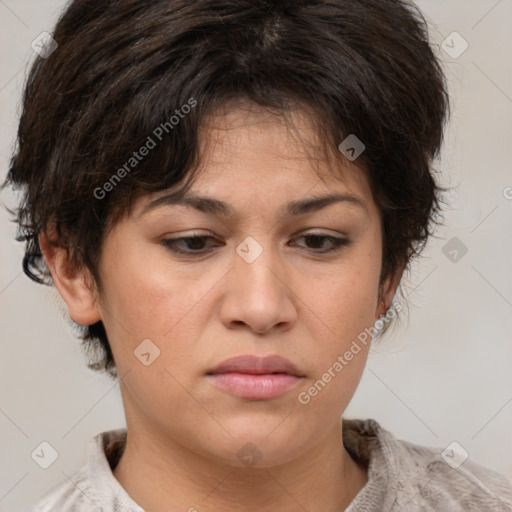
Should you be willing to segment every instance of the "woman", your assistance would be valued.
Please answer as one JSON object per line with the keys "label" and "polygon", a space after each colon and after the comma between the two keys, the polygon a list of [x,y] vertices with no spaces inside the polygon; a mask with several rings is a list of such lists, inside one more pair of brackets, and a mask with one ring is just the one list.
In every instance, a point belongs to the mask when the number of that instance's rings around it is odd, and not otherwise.
{"label": "woman", "polygon": [[412,4],[397,0],[279,2],[126,0],[101,2],[75,0],[66,8],[50,39],[44,40],[26,86],[16,154],[12,161],[7,183],[25,190],[18,214],[20,238],[28,243],[23,267],[30,277],[55,286],[67,305],[71,319],[83,328],[83,340],[98,356],[89,366],[119,378],[128,429],[103,432],[91,441],[87,465],[25,510],[32,511],[218,510],[287,511],[511,510],[512,490],[504,477],[465,459],[454,446],[448,452],[400,441],[373,420],[349,420],[341,418],[359,383],[372,340],[402,308],[395,295],[405,268],[427,240],[439,215],[439,190],[431,163],[440,150],[448,105],[444,76],[430,47],[424,20]]}

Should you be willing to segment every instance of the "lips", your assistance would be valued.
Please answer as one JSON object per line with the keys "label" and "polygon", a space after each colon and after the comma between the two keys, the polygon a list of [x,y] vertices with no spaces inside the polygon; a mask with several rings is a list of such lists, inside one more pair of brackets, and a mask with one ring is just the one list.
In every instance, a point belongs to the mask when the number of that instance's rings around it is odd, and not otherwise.
{"label": "lips", "polygon": [[234,357],[226,360],[213,369],[208,372],[208,375],[222,374],[227,373],[241,373],[253,375],[273,374],[278,373],[291,375],[299,377],[304,376],[292,362],[280,356],[274,355],[264,356],[245,355]]}
{"label": "lips", "polygon": [[236,397],[252,400],[269,400],[282,395],[296,386],[304,376],[292,362],[280,356],[274,355],[262,357],[246,355],[228,359],[207,373],[207,377],[213,386]]}

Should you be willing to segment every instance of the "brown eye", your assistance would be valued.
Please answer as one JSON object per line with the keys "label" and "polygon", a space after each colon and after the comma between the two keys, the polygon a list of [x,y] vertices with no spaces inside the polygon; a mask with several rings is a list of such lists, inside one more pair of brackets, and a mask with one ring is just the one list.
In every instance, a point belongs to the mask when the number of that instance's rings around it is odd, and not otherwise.
{"label": "brown eye", "polygon": [[[307,234],[297,238],[304,238],[307,244],[312,252],[323,253],[335,252],[340,248],[344,246],[349,245],[350,241],[345,238],[340,238],[328,235],[324,235],[318,234],[312,233],[314,234]],[[326,246],[323,244],[327,241],[330,245],[325,249],[321,248]]]}
{"label": "brown eye", "polygon": [[[214,237],[206,235],[197,235],[197,236],[174,238],[169,238],[162,240],[162,244],[171,251],[175,253],[187,256],[202,255],[212,251],[215,246],[204,244],[208,240],[215,240]],[[346,238],[340,238],[328,235],[324,235],[312,233],[297,237],[295,240],[303,238],[306,242],[307,247],[304,248],[311,252],[321,254],[335,252],[344,246],[349,245],[350,241]],[[302,247],[301,245],[293,244]],[[328,244],[326,248],[326,241]]]}
{"label": "brown eye", "polygon": [[[204,250],[205,240],[208,239],[215,240],[213,236],[202,235],[198,236],[175,238],[170,238],[162,240],[162,243],[170,250],[176,253],[192,255],[197,254],[203,254],[210,251],[212,248]],[[177,248],[179,243],[182,248]],[[183,249],[184,245],[187,248]]]}

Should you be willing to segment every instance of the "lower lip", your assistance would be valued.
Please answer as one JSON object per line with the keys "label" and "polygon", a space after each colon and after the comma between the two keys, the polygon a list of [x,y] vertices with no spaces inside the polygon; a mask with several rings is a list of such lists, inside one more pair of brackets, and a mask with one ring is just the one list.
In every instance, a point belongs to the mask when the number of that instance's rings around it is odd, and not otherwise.
{"label": "lower lip", "polygon": [[299,377],[287,374],[265,374],[257,375],[234,372],[232,373],[215,374],[209,376],[213,384],[219,388],[241,398],[261,400],[274,398],[279,396],[296,386],[301,379]]}

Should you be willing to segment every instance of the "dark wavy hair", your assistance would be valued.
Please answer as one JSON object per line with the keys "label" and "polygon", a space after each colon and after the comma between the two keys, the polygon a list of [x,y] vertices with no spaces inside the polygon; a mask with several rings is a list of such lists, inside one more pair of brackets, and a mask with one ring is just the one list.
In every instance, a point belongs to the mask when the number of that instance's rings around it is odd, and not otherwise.
{"label": "dark wavy hair", "polygon": [[[440,212],[440,192],[432,162],[440,152],[449,105],[445,76],[429,42],[427,23],[417,7],[402,0],[73,0],[64,9],[51,35],[59,46],[52,53],[35,58],[24,87],[17,142],[4,185],[23,190],[18,209],[12,212],[18,225],[17,240],[27,244],[22,269],[38,283],[53,284],[39,245],[38,235],[54,227],[54,243],[67,248],[74,264],[86,266],[101,290],[98,267],[103,238],[141,194],[180,186],[186,192],[198,163],[198,131],[207,114],[233,100],[242,99],[281,114],[299,105],[312,114],[326,150],[335,149],[341,161],[345,156],[336,148],[348,134],[355,134],[366,146],[357,162],[368,177],[382,219],[383,253],[381,279],[407,264],[422,249],[433,230]],[[103,322],[79,328],[84,345],[98,356],[87,366],[116,375],[115,364]],[[160,126],[158,145],[129,168],[126,163]]]}

